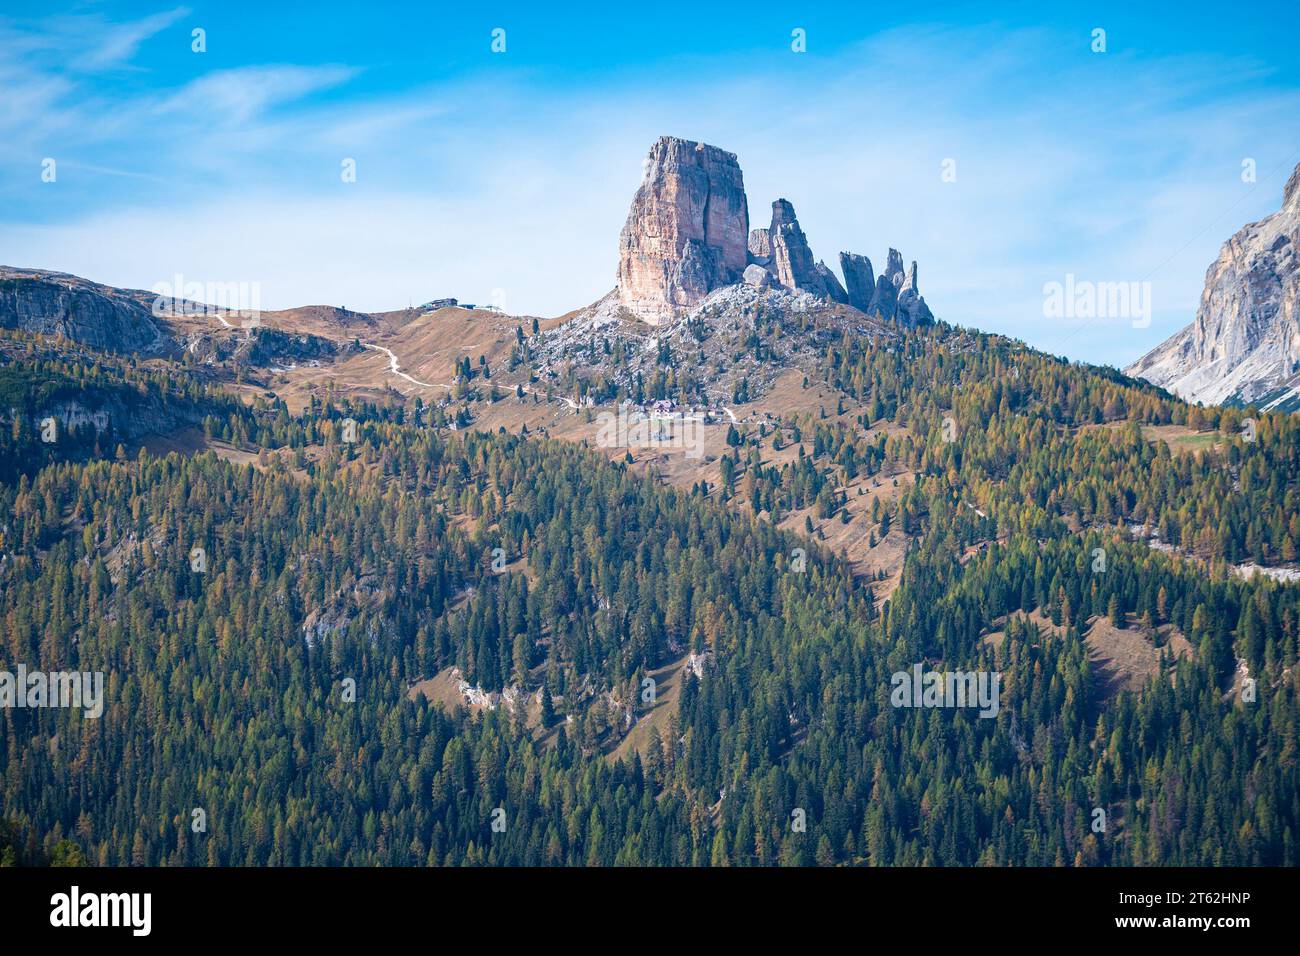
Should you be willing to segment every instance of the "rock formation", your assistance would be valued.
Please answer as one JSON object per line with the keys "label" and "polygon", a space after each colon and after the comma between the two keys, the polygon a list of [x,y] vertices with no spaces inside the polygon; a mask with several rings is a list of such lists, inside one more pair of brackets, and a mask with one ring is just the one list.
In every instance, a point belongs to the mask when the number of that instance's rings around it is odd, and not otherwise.
{"label": "rock formation", "polygon": [[818,261],[815,267],[816,272],[823,286],[826,296],[837,303],[849,304],[849,299],[847,293],[831,269],[822,261]]}
{"label": "rock formation", "polygon": [[885,269],[875,280],[873,289],[871,262],[865,257],[849,253],[841,253],[841,263],[845,276],[850,304],[870,315],[898,321],[911,327],[934,322],[934,315],[919,292],[917,281],[917,263],[913,261],[909,270],[904,269],[902,255],[892,247],[888,252]]}
{"label": "rock formation", "polygon": [[750,230],[742,174],[735,155],[710,146],[664,136],[650,150],[645,178],[638,190],[621,235],[617,298],[621,306],[650,324],[661,325],[701,302],[712,290],[742,282],[761,288],[774,284],[914,326],[934,319],[916,287],[916,263],[906,272],[899,251],[890,248],[885,269],[877,278],[867,257],[841,252],[842,283],[829,266],[815,258],[791,203],[783,198],[773,201],[770,225]]}
{"label": "rock formation", "polygon": [[46,335],[60,335],[93,348],[115,351],[143,351],[157,348],[162,342],[161,332],[145,302],[149,297],[148,292],[130,293],[73,276],[49,271],[0,267],[0,325]]}
{"label": "rock formation", "polygon": [[678,312],[697,304],[711,289],[738,282],[748,262],[748,214],[742,174],[735,155],[712,146],[663,136],[650,149],[645,178],[637,192],[620,238],[618,282],[621,305],[652,324],[662,324]]}
{"label": "rock formation", "polygon": [[906,324],[913,327],[932,322],[934,317],[918,290],[917,271],[917,263],[913,261],[903,280],[897,296],[898,315],[905,318]]}
{"label": "rock formation", "polygon": [[882,274],[888,278],[896,291],[900,290],[905,279],[905,275],[902,256],[896,249],[890,248],[888,252],[886,266]]}
{"label": "rock formation", "polygon": [[1194,322],[1130,366],[1126,372],[1163,386],[1190,401],[1212,404],[1258,404],[1266,408],[1294,409],[1300,406],[1300,260],[1296,248],[1300,241],[1300,169],[1298,165],[1285,185],[1282,210],[1258,222],[1248,224],[1229,239],[1207,271],[1205,285]]}
{"label": "rock formation", "polygon": [[[752,262],[766,266],[780,284],[793,290],[810,292],[823,297],[831,297],[823,276],[818,269],[805,235],[799,224],[792,204],[787,199],[778,199],[773,203],[771,224],[766,230],[756,229],[751,233],[749,244]],[[765,257],[763,250],[770,250]]]}
{"label": "rock formation", "polygon": [[847,252],[840,252],[841,270],[844,276],[849,304],[866,313],[875,292],[875,282],[872,264],[867,257]]}
{"label": "rock formation", "polygon": [[871,301],[866,311],[871,315],[878,315],[885,319],[893,319],[897,311],[897,290],[886,274],[882,273],[878,278],[876,287]]}

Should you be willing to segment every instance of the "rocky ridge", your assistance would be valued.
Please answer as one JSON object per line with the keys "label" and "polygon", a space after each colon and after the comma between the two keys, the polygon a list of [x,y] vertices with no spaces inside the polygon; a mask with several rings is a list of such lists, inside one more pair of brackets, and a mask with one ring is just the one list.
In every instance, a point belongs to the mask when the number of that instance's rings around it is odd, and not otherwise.
{"label": "rocky ridge", "polygon": [[0,326],[46,335],[61,335],[79,344],[107,351],[158,351],[166,340],[147,304],[153,297],[148,293],[117,289],[64,273],[0,266]]}
{"label": "rocky ridge", "polygon": [[1282,208],[1277,213],[1243,227],[1225,243],[1208,270],[1195,321],[1134,363],[1125,372],[1166,388],[1188,401],[1210,404],[1256,404],[1265,409],[1300,409],[1300,256],[1300,164],[1285,184]]}

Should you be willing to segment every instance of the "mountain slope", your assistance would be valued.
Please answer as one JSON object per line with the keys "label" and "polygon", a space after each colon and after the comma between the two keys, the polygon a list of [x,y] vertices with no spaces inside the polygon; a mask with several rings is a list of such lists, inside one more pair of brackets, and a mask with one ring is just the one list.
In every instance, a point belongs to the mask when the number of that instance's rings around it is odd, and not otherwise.
{"label": "mountain slope", "polygon": [[[857,398],[870,423],[813,414],[764,435],[757,421],[725,455],[729,477],[678,489],[568,441],[428,427],[411,403],[307,410],[229,408],[231,430],[275,453],[253,468],[204,455],[56,464],[0,488],[6,524],[0,544],[0,638],[10,660],[104,671],[109,692],[102,721],[68,710],[0,709],[0,805],[24,859],[39,860],[67,838],[100,864],[937,864],[1296,864],[1298,589],[1229,574],[1221,561],[1286,547],[1297,532],[1300,418],[1263,415],[1255,443],[1240,439],[1237,412],[1220,412],[1219,447],[1186,454],[1147,440],[1136,424],[1205,414],[1129,381],[1038,355],[996,338],[940,327],[835,344],[816,372]],[[918,665],[1001,674],[1004,689],[997,716],[893,707],[891,675]],[[887,603],[816,538],[851,512],[876,536],[909,541],[905,565]],[[607,759],[654,712],[644,679],[690,654],[697,660],[641,744]],[[494,709],[431,704],[410,690],[453,667],[492,697]],[[1103,615],[1145,662],[1117,694],[1116,662],[1094,648]],[[842,492],[899,466],[917,475],[885,508]],[[1259,684],[1257,705],[1228,692],[1240,658]],[[1154,548],[1121,528],[1145,522],[1189,556]],[[767,518],[804,509],[814,533],[777,531]],[[1096,805],[1113,821],[1101,836],[1087,826]],[[362,420],[355,443],[341,438],[343,414]],[[193,807],[206,811],[206,834],[188,829]],[[554,717],[518,703],[545,695]],[[194,546],[207,550],[207,571],[193,571]]]}
{"label": "mountain slope", "polygon": [[164,343],[163,336],[148,307],[153,296],[142,291],[117,289],[67,274],[34,269],[22,269],[0,266],[0,326],[49,335],[62,335],[74,341],[100,349],[118,351],[158,351]]}
{"label": "mountain slope", "polygon": [[1298,165],[1285,186],[1282,210],[1258,222],[1248,224],[1224,244],[1216,261],[1207,270],[1205,286],[1194,322],[1125,370],[1170,390],[1188,400],[1208,404],[1251,404],[1282,410],[1300,408],[1300,240],[1300,169]]}
{"label": "mountain slope", "polygon": [[[0,612],[4,660],[105,673],[103,719],[71,709],[0,708],[0,855],[29,863],[76,855],[104,864],[952,865],[1299,864],[1300,589],[1286,582],[1300,557],[1300,416],[1200,408],[1117,372],[1043,355],[1003,336],[864,313],[852,299],[916,284],[893,254],[882,287],[864,259],[846,256],[849,302],[773,282],[724,284],[647,325],[610,296],[550,322],[454,308],[361,315],[326,306],[262,314],[258,328],[236,328],[202,313],[158,318],[173,346],[162,352],[111,353],[42,333],[0,327],[0,461]],[[998,677],[995,712],[899,706],[890,687],[914,668]],[[81,398],[74,442],[40,435],[71,393]],[[184,431],[183,439],[115,448],[151,427]],[[789,221],[767,244],[799,245]],[[621,418],[646,426],[636,435],[609,426]],[[673,441],[689,420],[696,443]]]}

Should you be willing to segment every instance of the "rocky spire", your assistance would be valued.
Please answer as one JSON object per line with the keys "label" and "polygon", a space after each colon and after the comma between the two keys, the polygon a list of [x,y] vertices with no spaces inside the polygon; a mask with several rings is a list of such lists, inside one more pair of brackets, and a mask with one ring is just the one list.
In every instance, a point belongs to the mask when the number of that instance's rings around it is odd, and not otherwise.
{"label": "rocky spire", "polygon": [[897,311],[897,289],[886,274],[882,273],[878,278],[874,293],[866,311],[870,315],[878,315],[885,319],[893,319]]}
{"label": "rocky spire", "polygon": [[781,226],[789,224],[797,224],[797,217],[791,202],[782,197],[772,203],[772,215],[769,232],[775,234]]}
{"label": "rocky spire", "polygon": [[934,317],[923,298],[919,293],[916,261],[912,261],[910,268],[905,276],[897,296],[898,317],[909,325],[915,326],[932,322]]}
{"label": "rocky spire", "polygon": [[739,281],[748,261],[748,214],[742,174],[735,155],[715,147],[671,137],[662,137],[650,148],[645,177],[635,197],[620,238],[618,286],[621,305],[652,324],[662,324],[680,310],[694,306],[713,289]]}
{"label": "rocky spire", "polygon": [[838,303],[849,304],[849,298],[845,290],[832,270],[828,267],[824,261],[817,261],[815,268],[816,272],[821,281],[827,297]]}
{"label": "rocky spire", "polygon": [[888,278],[896,291],[901,289],[906,278],[901,253],[891,247],[888,251],[886,266],[882,274]]}
{"label": "rocky spire", "polygon": [[771,268],[780,283],[790,289],[807,291],[824,296],[828,293],[818,272],[807,239],[798,223],[792,204],[786,199],[777,199],[772,206],[772,220],[768,231],[772,250]]}
{"label": "rocky spire", "polygon": [[844,277],[849,304],[862,311],[867,311],[875,291],[875,279],[871,262],[867,257],[847,252],[840,252],[841,270]]}

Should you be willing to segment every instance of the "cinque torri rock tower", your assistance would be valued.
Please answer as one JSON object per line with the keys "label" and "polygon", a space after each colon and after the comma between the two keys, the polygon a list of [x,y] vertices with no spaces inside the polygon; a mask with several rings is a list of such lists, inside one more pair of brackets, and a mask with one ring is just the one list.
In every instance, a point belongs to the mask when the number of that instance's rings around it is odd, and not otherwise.
{"label": "cinque torri rock tower", "polygon": [[662,324],[679,311],[697,304],[713,289],[738,282],[747,264],[748,212],[742,174],[735,155],[712,146],[664,136],[650,150],[645,177],[635,197],[620,239],[618,286],[622,305],[651,324]]}
{"label": "cinque torri rock tower", "polygon": [[891,248],[886,269],[876,280],[868,258],[841,252],[844,286],[825,263],[816,260],[788,199],[773,201],[770,226],[750,231],[747,199],[737,155],[708,145],[666,136],[654,142],[646,162],[646,174],[636,194],[620,237],[618,293],[621,306],[651,325],[663,325],[701,302],[712,290],[743,282],[763,288],[778,287],[811,295],[911,326],[933,322],[933,316],[917,288],[916,263],[905,272],[901,255]]}

